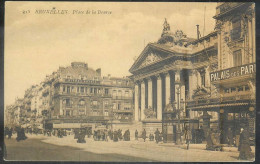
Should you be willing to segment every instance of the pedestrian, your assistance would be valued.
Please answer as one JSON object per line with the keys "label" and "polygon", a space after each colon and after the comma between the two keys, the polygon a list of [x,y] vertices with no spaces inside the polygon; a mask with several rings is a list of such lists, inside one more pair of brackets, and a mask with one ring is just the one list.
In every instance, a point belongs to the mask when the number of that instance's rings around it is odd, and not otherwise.
{"label": "pedestrian", "polygon": [[206,149],[209,150],[213,150],[214,149],[213,146],[213,139],[212,141],[213,134],[211,129],[209,129],[207,135],[207,142]]}
{"label": "pedestrian", "polygon": [[135,135],[135,140],[138,140],[138,132],[136,128]]}
{"label": "pedestrian", "polygon": [[118,134],[117,132],[118,136],[118,139],[121,140],[123,139],[122,134],[122,130],[118,129]]}
{"label": "pedestrian", "polygon": [[113,134],[113,140],[114,142],[118,142],[118,131],[115,130]]}
{"label": "pedestrian", "polygon": [[77,143],[86,143],[85,136],[85,132],[82,130],[81,130],[78,137]]}
{"label": "pedestrian", "polygon": [[154,135],[151,133],[150,132],[149,139],[150,141],[154,141]]}
{"label": "pedestrian", "polygon": [[192,137],[190,129],[188,125],[186,125],[184,131],[185,129],[184,133],[187,146],[187,151],[189,149],[190,139],[191,141]]}
{"label": "pedestrian", "polygon": [[9,128],[7,127],[5,127],[4,133],[6,138],[7,135],[8,137],[9,132]]}
{"label": "pedestrian", "polygon": [[240,151],[239,155],[239,159],[245,160],[249,160],[249,159],[253,158],[253,154],[250,152],[252,151],[250,146],[249,137],[249,133],[246,127],[245,129],[243,128],[241,128],[240,139],[239,144],[238,151]]}
{"label": "pedestrian", "polygon": [[228,144],[229,146],[233,146],[234,142],[233,137],[233,132],[231,128],[229,126],[227,133],[228,140]]}
{"label": "pedestrian", "polygon": [[142,138],[144,139],[144,143],[147,137],[146,134],[146,130],[144,129],[142,133]]}
{"label": "pedestrian", "polygon": [[154,134],[155,134],[155,138],[157,145],[159,143],[160,139],[160,131],[158,129],[157,127],[157,129]]}
{"label": "pedestrian", "polygon": [[12,131],[12,127],[8,132],[8,139],[12,139],[11,138],[13,132]]}
{"label": "pedestrian", "polygon": [[192,138],[191,143],[195,144],[196,138],[196,132],[193,126],[192,129],[191,134],[192,132]]}

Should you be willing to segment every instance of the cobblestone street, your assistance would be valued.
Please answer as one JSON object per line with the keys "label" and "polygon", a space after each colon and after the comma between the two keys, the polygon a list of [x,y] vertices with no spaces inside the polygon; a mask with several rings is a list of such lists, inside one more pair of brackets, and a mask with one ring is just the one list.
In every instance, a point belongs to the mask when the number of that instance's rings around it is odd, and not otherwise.
{"label": "cobblestone street", "polygon": [[[148,141],[144,142],[140,139],[137,141],[121,141],[117,142],[107,141],[95,141],[91,138],[87,138],[85,143],[77,143],[73,136],[69,136],[62,138],[58,138],[54,136],[50,137],[39,135],[26,135],[30,138],[24,141],[16,142],[16,140],[6,140],[8,155],[7,160],[62,160],[85,161],[167,161],[172,161],[176,162],[187,161],[193,161],[197,162],[202,161],[217,161],[221,162],[228,161],[239,161],[238,158],[239,153],[236,148],[224,151],[223,152],[207,151],[204,144],[197,145],[191,144],[189,150],[184,149],[184,145],[178,146],[170,143],[166,144],[162,143],[157,144],[154,142]],[[32,155],[33,152],[37,152],[36,156]]]}

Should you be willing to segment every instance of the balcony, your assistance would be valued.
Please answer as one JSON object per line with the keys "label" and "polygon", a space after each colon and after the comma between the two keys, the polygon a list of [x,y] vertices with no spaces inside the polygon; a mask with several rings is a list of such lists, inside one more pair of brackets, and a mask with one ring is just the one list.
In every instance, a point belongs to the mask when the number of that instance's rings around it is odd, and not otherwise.
{"label": "balcony", "polygon": [[132,100],[133,98],[134,97],[126,96],[112,96],[112,99],[125,100]]}

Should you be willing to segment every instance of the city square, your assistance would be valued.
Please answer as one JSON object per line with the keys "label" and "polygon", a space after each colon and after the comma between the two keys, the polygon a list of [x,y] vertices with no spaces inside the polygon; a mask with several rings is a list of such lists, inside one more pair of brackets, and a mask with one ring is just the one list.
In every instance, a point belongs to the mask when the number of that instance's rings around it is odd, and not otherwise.
{"label": "city square", "polygon": [[[27,2],[21,7],[45,11],[40,14],[28,12],[11,14],[12,10],[19,9],[19,2],[9,2],[7,6],[7,29],[5,75],[5,105],[4,119],[5,127],[4,154],[6,160],[39,161],[66,161],[153,162],[237,162],[255,161],[256,83],[255,5],[251,2],[186,3],[169,3],[166,11],[167,3],[142,3],[150,5],[141,5],[137,3],[71,3],[71,6],[56,2],[51,6],[42,2],[33,4]],[[19,18],[32,25],[28,29],[23,26],[17,26],[11,21]],[[54,25],[59,20],[57,27],[42,26],[41,19]],[[21,28],[18,40],[12,33]],[[55,5],[60,6],[66,11],[62,15]],[[151,12],[153,7],[157,7],[158,13]],[[185,8],[189,11],[187,15],[180,7]],[[131,11],[127,9],[128,5],[134,7]],[[68,26],[71,22],[75,22],[73,26]],[[72,36],[64,38],[67,34]],[[35,26],[33,20],[37,20]]]}

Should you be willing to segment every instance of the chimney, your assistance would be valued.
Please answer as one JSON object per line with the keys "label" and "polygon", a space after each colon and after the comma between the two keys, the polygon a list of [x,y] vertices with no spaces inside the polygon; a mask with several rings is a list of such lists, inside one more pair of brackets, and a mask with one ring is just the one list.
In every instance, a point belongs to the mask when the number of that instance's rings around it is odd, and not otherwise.
{"label": "chimney", "polygon": [[197,26],[197,39],[201,38],[200,37],[199,26],[200,25],[195,25]]}

